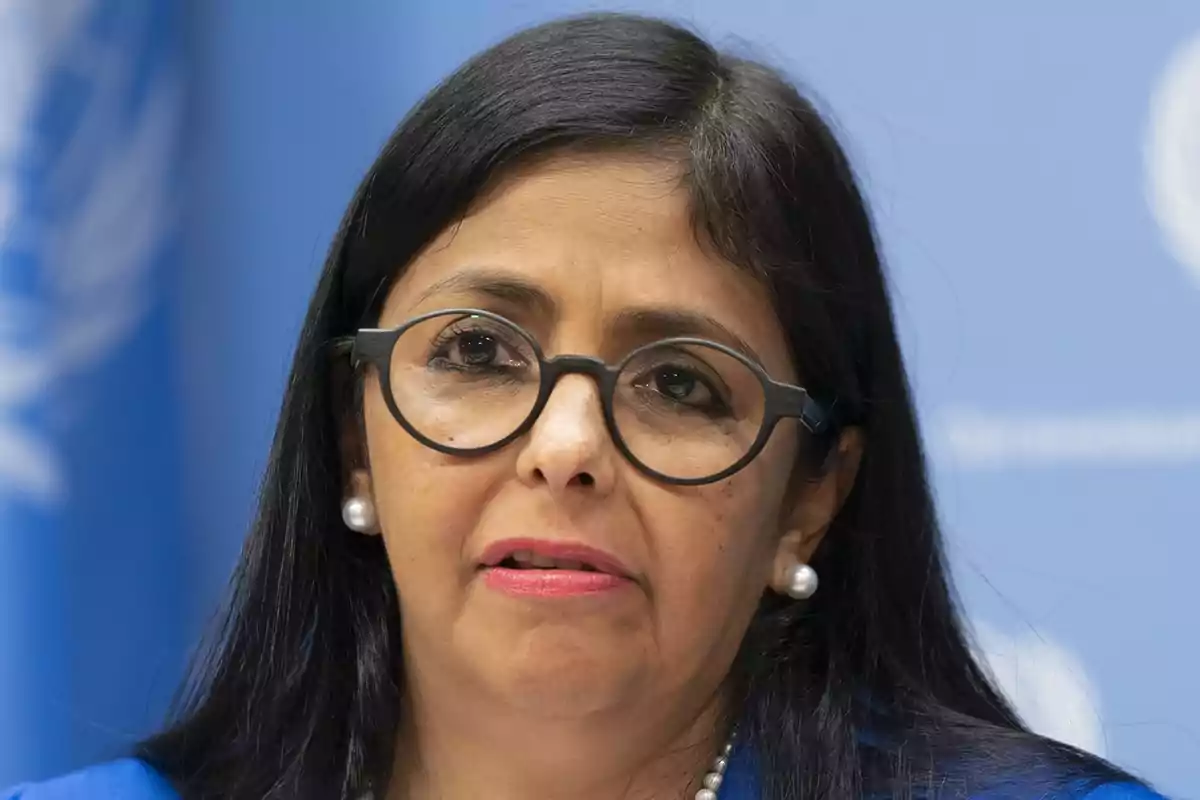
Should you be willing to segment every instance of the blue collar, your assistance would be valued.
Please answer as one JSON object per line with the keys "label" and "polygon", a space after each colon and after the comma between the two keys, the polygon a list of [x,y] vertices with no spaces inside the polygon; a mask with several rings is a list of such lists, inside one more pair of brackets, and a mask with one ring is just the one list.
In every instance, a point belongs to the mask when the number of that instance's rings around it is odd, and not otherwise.
{"label": "blue collar", "polygon": [[[1062,800],[1167,800],[1163,796],[1144,786],[1129,782],[1108,783],[1096,787],[1089,781],[1068,781],[1049,794],[1045,794],[1045,787],[1039,788],[1036,781],[1023,792],[1019,791],[1023,780],[1029,780],[1029,775],[1015,774],[999,781],[995,789],[975,795],[976,800],[1020,797],[1053,797]],[[722,800],[761,800],[761,789],[757,759],[749,748],[743,745],[736,747],[731,756],[718,797]]]}
{"label": "blue collar", "polygon": [[753,755],[745,745],[737,745],[733,751],[718,795],[721,800],[759,800],[761,794],[758,777],[758,770]]}

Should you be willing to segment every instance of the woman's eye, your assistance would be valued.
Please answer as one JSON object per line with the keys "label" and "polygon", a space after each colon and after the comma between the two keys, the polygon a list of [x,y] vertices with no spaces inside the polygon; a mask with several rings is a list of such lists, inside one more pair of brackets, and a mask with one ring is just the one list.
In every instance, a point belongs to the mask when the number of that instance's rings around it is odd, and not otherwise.
{"label": "woman's eye", "polygon": [[440,361],[449,366],[472,369],[517,367],[526,364],[526,359],[521,356],[518,348],[506,342],[498,336],[490,332],[481,330],[450,332],[435,346],[432,361]]}
{"label": "woman's eye", "polygon": [[695,375],[685,370],[672,367],[664,367],[656,372],[653,378],[654,387],[657,391],[675,401],[693,404],[701,404],[711,397],[711,392]]}
{"label": "woman's eye", "polygon": [[637,387],[659,397],[671,405],[712,414],[720,414],[728,411],[728,404],[707,378],[690,368],[673,365],[662,365],[643,375],[641,379],[634,382]]}
{"label": "woman's eye", "polygon": [[464,363],[470,365],[486,365],[493,362],[501,350],[500,344],[491,335],[474,333],[464,335],[458,338],[456,342],[459,358]]}

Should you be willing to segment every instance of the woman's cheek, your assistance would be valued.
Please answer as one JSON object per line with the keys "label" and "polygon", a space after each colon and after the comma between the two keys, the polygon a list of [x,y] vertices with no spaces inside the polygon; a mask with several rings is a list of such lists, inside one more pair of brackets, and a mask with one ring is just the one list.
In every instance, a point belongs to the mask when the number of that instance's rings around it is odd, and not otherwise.
{"label": "woman's cheek", "polygon": [[687,615],[714,613],[748,593],[757,596],[762,587],[749,585],[762,582],[757,577],[765,574],[768,555],[764,542],[767,533],[757,491],[736,476],[724,482],[658,503],[654,513],[647,515],[659,560],[661,586],[656,591],[670,607],[664,613]]}
{"label": "woman's cheek", "polygon": [[456,586],[467,569],[468,541],[478,522],[488,489],[488,481],[464,465],[444,463],[445,457],[414,442],[392,444],[373,454],[372,473],[377,505],[392,571],[403,595],[404,583],[411,586],[433,584]]}

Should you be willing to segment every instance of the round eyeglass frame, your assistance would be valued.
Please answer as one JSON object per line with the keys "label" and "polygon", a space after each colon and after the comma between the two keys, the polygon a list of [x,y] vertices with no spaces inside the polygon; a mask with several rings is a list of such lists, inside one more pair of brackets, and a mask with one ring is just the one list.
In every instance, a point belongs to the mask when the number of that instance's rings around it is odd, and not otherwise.
{"label": "round eyeglass frame", "polygon": [[[813,435],[825,434],[832,423],[830,413],[802,387],[773,380],[761,366],[744,354],[719,342],[693,337],[670,337],[639,346],[614,366],[592,356],[568,354],[547,358],[536,339],[520,325],[497,313],[475,308],[448,308],[422,314],[392,328],[362,328],[353,336],[340,338],[334,343],[339,353],[349,351],[351,364],[356,368],[366,364],[374,366],[379,374],[381,392],[391,414],[407,433],[426,447],[445,454],[470,457],[486,455],[504,448],[530,430],[542,412],[560,378],[569,374],[583,374],[595,380],[600,390],[602,412],[610,438],[624,458],[641,472],[655,479],[673,485],[692,486],[718,482],[738,472],[754,460],[765,446],[778,422],[788,418],[796,419]],[[691,345],[711,348],[742,363],[757,377],[762,387],[764,400],[763,415],[757,436],[745,454],[731,465],[709,476],[694,478],[679,478],[651,468],[635,456],[623,438],[615,418],[614,403],[618,377],[628,363],[647,350],[671,345]],[[413,425],[398,408],[391,385],[391,358],[396,341],[411,328],[438,316],[481,317],[512,328],[530,347],[538,360],[540,383],[538,395],[527,416],[512,432],[492,444],[471,448],[452,447],[429,438]]]}

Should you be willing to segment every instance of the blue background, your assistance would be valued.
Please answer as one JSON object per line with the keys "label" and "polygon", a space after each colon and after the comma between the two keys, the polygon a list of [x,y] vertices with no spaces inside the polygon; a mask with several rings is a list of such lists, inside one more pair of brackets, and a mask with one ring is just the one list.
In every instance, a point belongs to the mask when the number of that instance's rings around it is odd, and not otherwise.
{"label": "blue background", "polygon": [[[895,285],[897,311],[930,446],[953,562],[969,617],[1008,641],[1049,641],[1072,652],[1093,686],[1105,754],[1181,797],[1200,795],[1200,695],[1194,688],[1200,655],[1200,611],[1191,582],[1200,559],[1200,446],[1000,458],[971,458],[959,444],[962,412],[1008,427],[1135,416],[1163,426],[1200,410],[1200,281],[1169,251],[1147,201],[1144,152],[1153,92],[1173,54],[1200,34],[1200,6],[1192,0],[1159,0],[1152,4],[1011,2],[1000,6],[927,0],[909,2],[667,0],[611,6],[663,14],[692,24],[717,42],[780,65],[813,91],[841,129],[873,205]],[[39,510],[0,495],[0,786],[114,754],[158,719],[193,643],[217,604],[247,526],[301,315],[342,209],[385,138],[411,104],[467,56],[528,23],[598,5],[575,2],[353,2],[253,3],[215,0],[181,6],[155,22],[189,93],[175,185],[183,207],[151,280],[157,299],[138,330],[92,374],[71,427],[57,435],[72,491],[62,507]],[[1191,140],[1195,186],[1200,188],[1200,134]]]}

